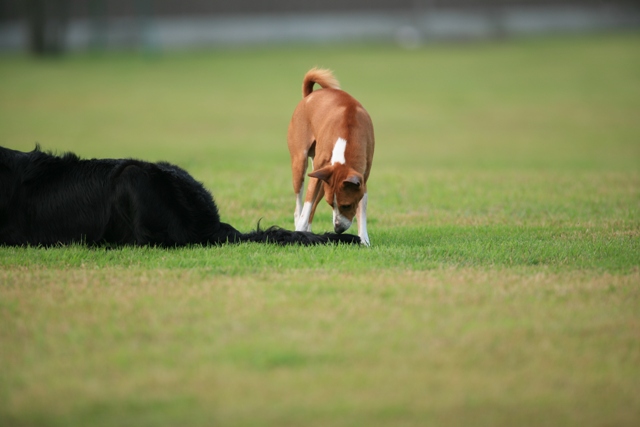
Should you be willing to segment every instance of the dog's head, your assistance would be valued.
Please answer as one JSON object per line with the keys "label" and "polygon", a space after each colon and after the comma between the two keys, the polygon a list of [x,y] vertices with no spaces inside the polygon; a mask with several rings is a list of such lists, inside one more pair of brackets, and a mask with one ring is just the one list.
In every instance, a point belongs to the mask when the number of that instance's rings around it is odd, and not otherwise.
{"label": "dog's head", "polygon": [[313,171],[309,176],[323,181],[325,195],[325,199],[333,210],[333,219],[334,229],[336,233],[341,233],[347,230],[351,226],[358,204],[363,197],[366,191],[366,185],[363,175],[351,168],[343,164],[336,164]]}

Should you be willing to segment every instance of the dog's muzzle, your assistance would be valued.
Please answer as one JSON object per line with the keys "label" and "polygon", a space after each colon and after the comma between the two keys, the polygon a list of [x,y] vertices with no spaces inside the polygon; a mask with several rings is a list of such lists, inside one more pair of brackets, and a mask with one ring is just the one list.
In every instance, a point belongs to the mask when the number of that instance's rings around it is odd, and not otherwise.
{"label": "dog's muzzle", "polygon": [[334,224],[334,231],[339,234],[344,232],[345,231],[350,227],[351,223],[350,221],[335,221]]}
{"label": "dog's muzzle", "polygon": [[342,215],[337,207],[337,203],[334,203],[333,216],[334,231],[339,234],[347,230],[351,225],[352,221]]}

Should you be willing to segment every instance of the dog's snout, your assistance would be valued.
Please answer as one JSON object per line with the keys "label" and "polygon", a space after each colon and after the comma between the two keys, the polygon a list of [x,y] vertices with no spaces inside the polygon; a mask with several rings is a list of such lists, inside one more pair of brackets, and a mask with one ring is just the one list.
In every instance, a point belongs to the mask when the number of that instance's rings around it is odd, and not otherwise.
{"label": "dog's snout", "polygon": [[334,224],[334,231],[339,234],[342,233],[348,229],[348,226],[345,226],[343,223],[337,222],[335,223]]}

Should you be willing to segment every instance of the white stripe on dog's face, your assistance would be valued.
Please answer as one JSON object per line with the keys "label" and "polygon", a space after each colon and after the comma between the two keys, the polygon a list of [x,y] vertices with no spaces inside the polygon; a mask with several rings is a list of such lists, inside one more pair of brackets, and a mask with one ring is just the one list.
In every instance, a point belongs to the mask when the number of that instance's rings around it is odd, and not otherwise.
{"label": "white stripe on dog's face", "polygon": [[346,140],[342,138],[338,138],[334,146],[332,154],[331,163],[332,165],[336,163],[345,164],[346,162],[345,158]]}
{"label": "white stripe on dog's face", "polygon": [[337,233],[341,233],[345,231],[350,227],[352,223],[349,219],[345,217],[340,213],[336,196],[334,194],[333,211],[333,217],[334,231]]}

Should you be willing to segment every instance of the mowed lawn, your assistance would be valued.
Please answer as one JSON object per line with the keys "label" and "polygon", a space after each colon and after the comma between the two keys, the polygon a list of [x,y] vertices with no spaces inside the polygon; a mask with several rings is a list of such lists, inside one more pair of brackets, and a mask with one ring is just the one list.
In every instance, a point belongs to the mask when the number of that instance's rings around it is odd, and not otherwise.
{"label": "mowed lawn", "polygon": [[[640,425],[640,34],[514,40],[498,43],[439,44],[408,51],[385,45],[298,46],[143,55],[134,52],[76,55],[42,61],[20,56],[0,56],[0,146],[30,151],[37,141],[46,151],[74,151],[84,157],[134,157],[149,160],[169,160],[187,169],[215,195],[223,220],[246,232],[260,224],[293,227],[293,200],[286,137],[289,118],[300,97],[302,76],[312,66],[332,67],[343,87],[361,101],[372,116],[378,141],[369,186],[369,230],[372,248],[333,246],[307,248],[249,244],[222,247],[89,249],[81,246],[47,248],[0,248],[0,426],[16,426],[633,426]],[[329,231],[332,211],[323,203],[313,224],[316,232]]]}

